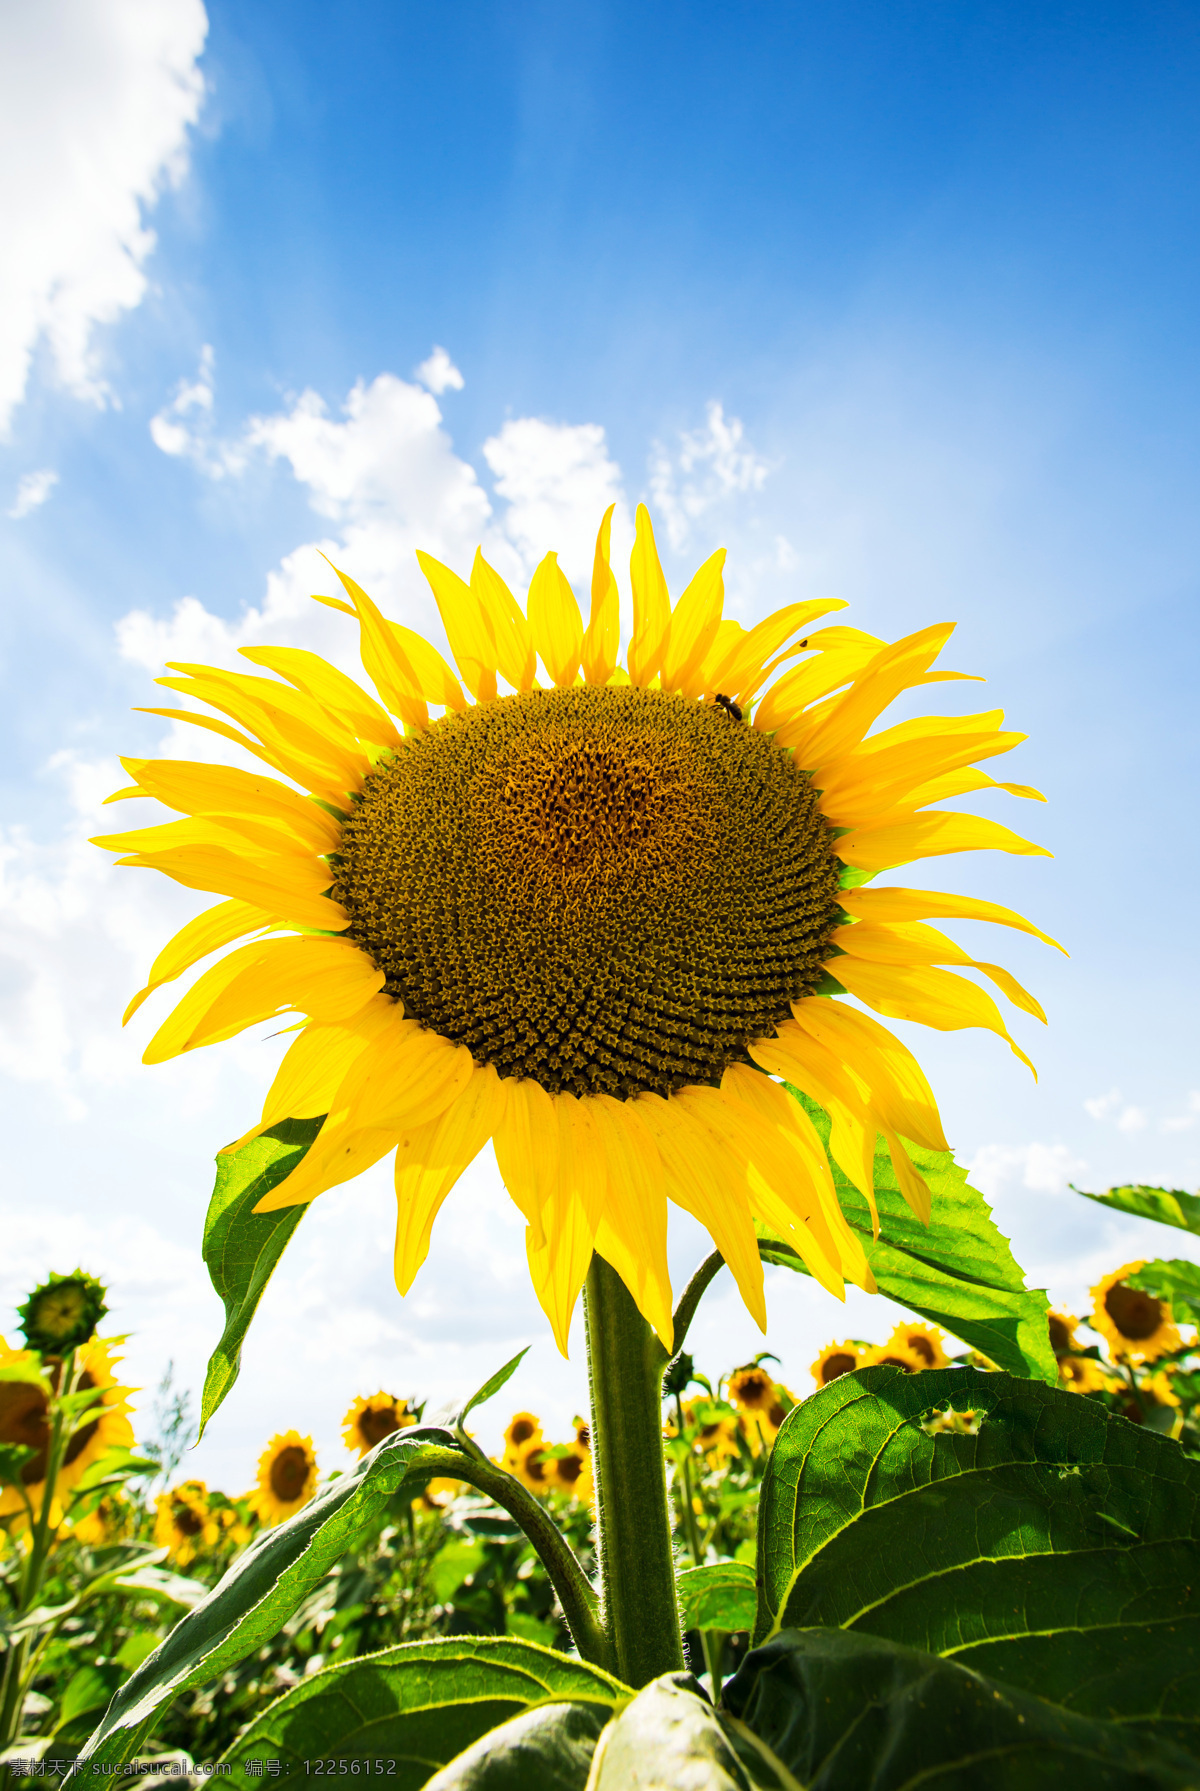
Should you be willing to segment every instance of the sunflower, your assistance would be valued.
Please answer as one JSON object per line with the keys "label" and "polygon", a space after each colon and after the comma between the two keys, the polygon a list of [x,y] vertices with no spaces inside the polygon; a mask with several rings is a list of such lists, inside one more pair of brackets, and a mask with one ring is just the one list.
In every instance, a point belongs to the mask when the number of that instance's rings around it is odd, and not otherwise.
{"label": "sunflower", "polygon": [[29,1347],[48,1355],[61,1356],[85,1343],[94,1335],[97,1325],[107,1312],[106,1290],[101,1282],[80,1269],[68,1275],[51,1273],[47,1281],[34,1290],[18,1310],[22,1332]]}
{"label": "sunflower", "polygon": [[944,1335],[938,1328],[914,1322],[907,1322],[896,1326],[885,1347],[889,1349],[895,1345],[902,1345],[920,1357],[923,1367],[939,1369],[948,1366],[950,1359],[946,1352]]}
{"label": "sunflower", "polygon": [[[0,1490],[0,1517],[25,1512],[26,1497],[36,1513],[41,1505],[50,1439],[49,1404],[62,1370],[62,1363],[52,1358],[40,1363],[36,1351],[10,1349],[0,1337],[0,1368],[8,1372],[0,1380],[0,1444],[19,1444],[36,1451],[19,1472],[24,1494],[13,1484]],[[101,1398],[82,1413],[82,1421],[67,1443],[55,1488],[55,1499],[61,1500],[105,1451],[116,1446],[133,1447],[134,1435],[128,1415],[128,1396],[134,1389],[118,1384],[114,1376],[118,1359],[108,1343],[95,1337],[76,1351],[77,1392],[100,1388]]]}
{"label": "sunflower", "polygon": [[180,1566],[188,1566],[203,1550],[213,1548],[221,1539],[222,1525],[211,1507],[206,1483],[195,1479],[185,1481],[156,1498],[154,1541],[157,1546],[167,1548],[169,1558]]}
{"label": "sunflower", "polygon": [[71,1528],[75,1539],[89,1548],[110,1545],[128,1538],[137,1525],[140,1514],[131,1501],[118,1492],[105,1495],[85,1514],[72,1520]]}
{"label": "sunflower", "polygon": [[573,1421],[574,1427],[574,1440],[577,1447],[590,1453],[591,1447],[591,1429],[589,1421],[580,1416],[576,1415]]}
{"label": "sunflower", "polygon": [[846,1279],[873,1290],[863,1245],[842,1214],[822,1140],[786,1081],[829,1112],[832,1156],[872,1206],[875,1139],[882,1133],[906,1201],[927,1220],[931,1196],[904,1145],[948,1149],[933,1094],[913,1055],[877,1020],[836,998],[847,993],[875,1012],[946,1030],[987,1027],[1018,1051],[991,996],[946,965],[979,971],[1025,1012],[1044,1018],[1036,1001],[1002,968],[973,958],[928,921],[983,919],[1046,937],[1007,907],[922,889],[861,887],[881,871],[972,848],[1044,852],[995,821],[928,805],[989,788],[1037,798],[1025,785],[999,784],[975,765],[1020,743],[998,712],[917,718],[869,732],[905,692],[962,674],[932,669],[953,625],[930,626],[893,644],[847,626],[810,627],[836,600],[788,604],[748,631],[723,615],[723,550],[711,556],[672,605],[646,510],[639,505],[631,564],[632,632],[624,667],[618,665],[618,590],[609,562],[610,507],[598,532],[588,625],[552,551],[535,570],[524,609],[479,552],[468,581],[421,553],[459,675],[421,635],[386,619],[350,576],[337,572],[347,598],[318,598],[355,621],[370,692],[312,652],[274,646],[240,650],[266,676],[177,662],[162,684],[207,708],[152,708],[231,740],[263,762],[259,773],[188,761],[122,760],[131,782],[109,799],[153,797],[184,818],[95,841],[219,900],[164,947],[127,1011],[219,949],[245,940],[201,975],[153,1036],[143,1058],[153,1065],[279,1016],[301,1016],[254,1132],[289,1118],[325,1116],[316,1143],[256,1211],[303,1204],[395,1151],[397,1287],[411,1287],[444,1197],[490,1138],[509,1194],[525,1217],[531,1278],[561,1349],[594,1250],[610,1263],[666,1346],[673,1340],[666,1249],[668,1199],[690,1212],[711,1232],[759,1326],[767,1322],[755,1219],[794,1248],[820,1283],[840,1298]]}
{"label": "sunflower", "polygon": [[1089,1324],[1105,1338],[1114,1359],[1150,1362],[1181,1347],[1181,1337],[1173,1322],[1170,1304],[1127,1285],[1127,1278],[1145,1267],[1144,1261],[1137,1261],[1124,1266],[1103,1279],[1091,1292],[1093,1309]]}
{"label": "sunflower", "polygon": [[313,1496],[317,1482],[317,1463],[311,1437],[302,1438],[296,1430],[273,1436],[260,1458],[257,1471],[257,1484],[250,1497],[259,1520],[266,1526],[273,1526],[292,1516]]}
{"label": "sunflower", "polygon": [[1110,1377],[1094,1359],[1064,1354],[1058,1358],[1059,1379],[1065,1389],[1083,1394],[1105,1389],[1110,1386]]}
{"label": "sunflower", "polygon": [[821,1352],[812,1365],[810,1371],[818,1388],[825,1386],[841,1376],[862,1366],[864,1358],[861,1346],[851,1341],[829,1343]]}
{"label": "sunflower", "polygon": [[867,1351],[863,1359],[862,1366],[887,1366],[900,1368],[907,1373],[921,1373],[928,1365],[924,1356],[905,1342],[893,1338],[888,1343]]}
{"label": "sunflower", "polygon": [[346,1448],[364,1456],[387,1436],[399,1429],[414,1425],[417,1421],[416,1414],[410,1411],[406,1401],[397,1399],[394,1395],[381,1391],[374,1396],[356,1398],[344,1416],[342,1433]]}
{"label": "sunflower", "polygon": [[555,1460],[546,1453],[546,1440],[539,1434],[514,1451],[504,1464],[532,1491],[545,1492],[556,1483]]}
{"label": "sunflower", "polygon": [[740,1454],[739,1441],[740,1430],[738,1416],[732,1408],[706,1398],[700,1398],[683,1403],[683,1412],[685,1423],[690,1431],[694,1427],[693,1445],[707,1456],[711,1465],[719,1466],[722,1461],[735,1458]]}
{"label": "sunflower", "polygon": [[1079,1347],[1074,1333],[1080,1322],[1078,1318],[1057,1309],[1050,1309],[1047,1318],[1051,1349],[1057,1358],[1070,1355]]}
{"label": "sunflower", "polygon": [[506,1464],[519,1458],[522,1451],[532,1442],[542,1442],[542,1428],[540,1418],[529,1412],[517,1412],[512,1418],[504,1434],[505,1447],[504,1458]]}
{"label": "sunflower", "polygon": [[732,1372],[728,1382],[728,1396],[741,1411],[749,1413],[765,1413],[774,1401],[775,1385],[768,1372],[756,1364],[750,1364]]}
{"label": "sunflower", "polygon": [[594,1495],[594,1486],[590,1450],[573,1443],[567,1453],[552,1456],[548,1464],[551,1471],[553,1485],[582,1503],[590,1503]]}

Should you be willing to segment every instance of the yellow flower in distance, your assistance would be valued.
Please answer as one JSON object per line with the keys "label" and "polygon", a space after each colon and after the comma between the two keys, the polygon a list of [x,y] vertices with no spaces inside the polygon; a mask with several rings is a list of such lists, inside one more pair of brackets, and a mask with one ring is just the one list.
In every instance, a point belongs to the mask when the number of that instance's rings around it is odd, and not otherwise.
{"label": "yellow flower in distance", "polygon": [[1047,1316],[1050,1344],[1055,1357],[1061,1357],[1072,1354],[1078,1346],[1075,1334],[1076,1329],[1080,1322],[1078,1318],[1057,1309],[1051,1309]]}
{"label": "yellow flower in distance", "polygon": [[317,1463],[311,1437],[302,1438],[296,1430],[273,1436],[258,1462],[256,1487],[250,1496],[253,1507],[263,1525],[272,1526],[292,1516],[312,1497],[317,1485]]}
{"label": "yellow flower in distance", "polygon": [[168,1548],[169,1558],[181,1566],[187,1566],[206,1548],[211,1548],[220,1541],[221,1525],[211,1509],[206,1483],[195,1479],[185,1481],[156,1498],[155,1545]]}
{"label": "yellow flower in distance", "polygon": [[863,1367],[884,1366],[897,1367],[908,1373],[921,1373],[928,1365],[924,1356],[905,1342],[894,1338],[886,1344],[867,1351],[862,1360]]}
{"label": "yellow flower in distance", "polygon": [[1104,1337],[1114,1358],[1150,1362],[1179,1348],[1182,1340],[1173,1322],[1170,1304],[1127,1285],[1127,1278],[1145,1267],[1144,1261],[1135,1261],[1113,1272],[1091,1290],[1093,1309],[1089,1324]]}
{"label": "yellow flower in distance", "polygon": [[[67,1443],[54,1494],[58,1502],[77,1484],[91,1464],[113,1446],[133,1447],[135,1437],[128,1415],[128,1396],[134,1389],[116,1383],[115,1369],[119,1359],[106,1341],[94,1337],[76,1352],[77,1390],[102,1389],[101,1397],[82,1414],[84,1421]],[[36,1452],[20,1472],[25,1494],[36,1513],[40,1508],[45,1479],[50,1438],[48,1417],[50,1388],[56,1387],[62,1364],[52,1358],[40,1364],[36,1352],[11,1349],[0,1337],[0,1367],[18,1375],[27,1370],[28,1378],[0,1379],[0,1444],[14,1444],[32,1448]],[[0,1517],[26,1511],[22,1492],[14,1485],[0,1489]]]}
{"label": "yellow flower in distance", "polygon": [[975,764],[1020,743],[998,711],[910,720],[870,732],[904,693],[960,674],[932,669],[953,625],[930,626],[893,644],[846,626],[811,627],[837,600],[791,603],[748,630],[723,615],[723,551],[712,555],[673,604],[643,506],[631,559],[632,637],[620,667],[618,591],[609,562],[610,508],[598,534],[588,623],[552,552],[535,569],[524,610],[479,552],[468,580],[421,553],[459,675],[421,635],[386,619],[351,577],[337,573],[348,599],[319,598],[354,620],[373,694],[310,651],[266,646],[241,650],[262,675],[177,663],[161,682],[199,707],[150,710],[204,727],[259,758],[261,773],[180,761],[122,760],[132,782],[110,798],[154,797],[183,818],[96,841],[222,900],[167,944],[128,1010],[217,950],[247,939],[205,971],[150,1040],[144,1060],[155,1064],[280,1016],[302,1017],[254,1130],[291,1118],[326,1116],[314,1145],[256,1211],[305,1203],[395,1151],[397,1287],[410,1289],[443,1199],[490,1138],[508,1192],[525,1217],[531,1278],[561,1348],[594,1249],[610,1262],[666,1345],[673,1341],[666,1235],[669,1199],[707,1227],[760,1327],[767,1321],[755,1218],[790,1244],[826,1289],[874,1288],[861,1242],[843,1217],[819,1135],[781,1082],[797,1085],[832,1116],[831,1154],[871,1204],[876,1135],[883,1134],[907,1202],[926,1219],[931,1197],[904,1144],[947,1149],[932,1091],[911,1053],[879,1021],[833,997],[845,991],[876,1012],[947,1030],[984,1026],[1013,1044],[992,997],[945,965],[979,971],[1025,1012],[1044,1018],[1036,1001],[1002,968],[977,960],[927,922],[955,917],[1038,931],[1006,907],[929,890],[861,887],[879,872],[972,848],[1043,852],[996,821],[929,805],[990,788],[1036,798],[1026,786],[998,784]]}
{"label": "yellow flower in distance", "polygon": [[939,1369],[948,1366],[950,1359],[945,1350],[945,1336],[937,1327],[911,1321],[897,1325],[888,1341],[887,1348],[897,1344],[916,1354],[920,1358],[924,1368]]}
{"label": "yellow flower in distance", "polygon": [[1099,1363],[1091,1358],[1066,1355],[1058,1358],[1058,1371],[1060,1380],[1065,1389],[1084,1394],[1104,1389],[1110,1385],[1110,1377]]}
{"label": "yellow flower in distance", "polygon": [[822,1387],[863,1365],[864,1357],[862,1349],[852,1341],[832,1342],[824,1348],[812,1365],[810,1371],[818,1387]]}
{"label": "yellow flower in distance", "polygon": [[506,1462],[517,1459],[523,1450],[532,1442],[542,1440],[542,1428],[540,1420],[534,1413],[524,1411],[515,1413],[504,1433]]}
{"label": "yellow flower in distance", "polygon": [[694,1446],[708,1457],[711,1465],[718,1466],[726,1459],[735,1459],[739,1453],[739,1419],[734,1409],[713,1401],[705,1396],[684,1402],[683,1411],[686,1427],[697,1427],[692,1441]]}
{"label": "yellow flower in distance", "polygon": [[551,1457],[548,1463],[554,1486],[582,1503],[590,1503],[594,1495],[593,1475],[590,1450],[573,1443],[570,1448],[570,1453]]}
{"label": "yellow flower in distance", "polygon": [[742,1411],[752,1413],[765,1413],[774,1402],[775,1385],[769,1372],[754,1363],[733,1371],[728,1380],[728,1397]]}
{"label": "yellow flower in distance", "polygon": [[416,1416],[408,1410],[407,1402],[380,1390],[376,1395],[356,1398],[344,1416],[342,1434],[347,1448],[364,1456],[388,1435],[399,1429],[414,1425],[417,1421]]}

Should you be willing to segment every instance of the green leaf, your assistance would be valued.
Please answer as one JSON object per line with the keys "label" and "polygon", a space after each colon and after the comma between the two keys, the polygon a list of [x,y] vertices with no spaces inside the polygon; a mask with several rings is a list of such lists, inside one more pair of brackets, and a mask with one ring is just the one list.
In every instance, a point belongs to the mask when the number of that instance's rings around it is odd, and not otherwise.
{"label": "green leaf", "polygon": [[685,1569],[678,1574],[676,1583],[683,1629],[716,1629],[731,1632],[751,1629],[754,1625],[756,1597],[754,1567],[739,1561],[728,1561]]}
{"label": "green leaf", "polygon": [[1115,1187],[1102,1194],[1096,1194],[1077,1188],[1072,1189],[1084,1197],[1112,1210],[1135,1217],[1150,1219],[1200,1236],[1200,1197],[1180,1191],[1135,1184]]}
{"label": "green leaf", "polygon": [[[758,1642],[786,1628],[825,1626],[864,1632],[949,1658],[1087,1716],[1119,1719],[1186,1746],[1200,1746],[1200,1466],[1167,1437],[1109,1414],[1099,1402],[997,1373],[950,1369],[911,1375],[886,1367],[846,1374],[787,1415],[768,1463],[760,1504]],[[981,1419],[977,1435],[935,1426],[930,1415],[947,1406],[973,1410]]]}
{"label": "green leaf", "polygon": [[494,1396],[508,1381],[515,1372],[531,1346],[527,1346],[521,1350],[493,1375],[466,1403],[458,1413],[455,1422],[455,1428],[461,1427],[471,1411]]}
{"label": "green leaf", "polygon": [[64,1689],[57,1727],[61,1727],[71,1722],[77,1717],[106,1706],[122,1676],[122,1667],[112,1662],[102,1666],[88,1665],[76,1670]]}
{"label": "green leaf", "polygon": [[9,1485],[17,1485],[20,1481],[22,1468],[35,1457],[36,1451],[30,1446],[8,1443],[0,1443],[0,1484]]}
{"label": "green leaf", "polygon": [[[851,1227],[861,1236],[880,1293],[965,1341],[1003,1369],[1057,1384],[1057,1366],[1049,1343],[1046,1294],[1028,1289],[1007,1241],[992,1221],[991,1209],[950,1153],[936,1153],[909,1146],[910,1156],[932,1191],[932,1219],[928,1229],[917,1220],[902,1197],[888,1153],[881,1147],[875,1156],[875,1190],[882,1236],[874,1242],[868,1204],[831,1157],[830,1164],[841,1206]],[[798,1256],[778,1240],[764,1235],[759,1246],[765,1261],[806,1272]],[[829,1121],[822,1109],[793,1088],[824,1140],[829,1136]]]}
{"label": "green leaf", "polygon": [[294,1169],[318,1134],[323,1119],[288,1119],[251,1140],[238,1151],[217,1157],[217,1178],[204,1225],[203,1254],[213,1286],[225,1305],[226,1326],[209,1362],[201,1402],[199,1437],[238,1377],[242,1344],[265,1287],[288,1242],[308,1209],[305,1204],[257,1215],[252,1208]]}
{"label": "green leaf", "polygon": [[1200,1265],[1184,1259],[1169,1260],[1157,1260],[1146,1263],[1141,1270],[1127,1277],[1128,1284],[1168,1302],[1172,1306],[1174,1318],[1200,1325]]}
{"label": "green leaf", "polygon": [[431,1473],[446,1471],[448,1453],[461,1457],[449,1432],[416,1426],[391,1434],[350,1472],[333,1480],[288,1521],[261,1533],[233,1563],[216,1587],[180,1620],[153,1655],[124,1683],[81,1756],[121,1764],[134,1757],[170,1699],[221,1674],[275,1634],[309,1591],[369,1527],[379,1512],[403,1487],[423,1483]]}
{"label": "green leaf", "polygon": [[[678,1787],[691,1791],[751,1791],[756,1781],[750,1778],[712,1708],[689,1675],[674,1672],[651,1681],[603,1733],[587,1784],[588,1791],[664,1791]],[[760,1782],[778,1784],[778,1779]]]}
{"label": "green leaf", "polygon": [[486,1550],[483,1543],[477,1539],[464,1536],[452,1538],[440,1549],[429,1568],[428,1583],[435,1600],[442,1604],[448,1603],[467,1577],[476,1572],[486,1559]]}
{"label": "green leaf", "polygon": [[488,1732],[427,1782],[427,1791],[534,1791],[585,1791],[593,1755],[608,1713],[594,1706],[562,1703],[535,1707]]}
{"label": "green leaf", "polygon": [[767,1749],[806,1791],[900,1791],[903,1786],[949,1791],[975,1786],[991,1791],[1059,1791],[1062,1786],[1089,1786],[1095,1791],[1184,1791],[1197,1785],[1197,1762],[1172,1744],[1131,1736],[1121,1724],[1081,1717],[1007,1685],[995,1683],[961,1665],[876,1638],[832,1629],[786,1632],[748,1656],[723,1692],[722,1713],[735,1732]]}
{"label": "green leaf", "polygon": [[[617,1705],[631,1695],[627,1688],[604,1672],[551,1649],[513,1638],[463,1636],[401,1645],[323,1669],[283,1696],[241,1734],[223,1760],[244,1768],[247,1762],[276,1758],[303,1772],[306,1761],[384,1757],[397,1760],[396,1774],[386,1780],[393,1791],[424,1785],[430,1776],[499,1725],[547,1707],[560,1711],[580,1708],[586,1721],[566,1728],[572,1750],[589,1741],[580,1784],[585,1779],[595,1738]],[[443,1781],[457,1785],[494,1782],[459,1775]],[[497,1744],[512,1755],[512,1737]]]}

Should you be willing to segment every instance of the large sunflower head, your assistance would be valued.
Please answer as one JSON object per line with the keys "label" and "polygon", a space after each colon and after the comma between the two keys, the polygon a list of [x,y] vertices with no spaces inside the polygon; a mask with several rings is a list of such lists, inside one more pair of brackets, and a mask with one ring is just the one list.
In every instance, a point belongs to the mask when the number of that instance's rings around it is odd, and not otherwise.
{"label": "large sunflower head", "polygon": [[264,1526],[274,1526],[295,1514],[313,1495],[317,1487],[318,1467],[311,1437],[301,1437],[296,1430],[273,1436],[259,1459],[256,1486],[250,1497],[259,1520]]}
{"label": "large sunflower head", "polygon": [[507,1188],[526,1219],[532,1280],[562,1349],[593,1250],[607,1258],[668,1346],[673,1322],[665,1243],[668,1199],[709,1229],[760,1326],[766,1316],[755,1220],[790,1243],[825,1288],[873,1287],[862,1244],[841,1213],[824,1147],[788,1082],[828,1111],[831,1155],[872,1205],[874,1146],[882,1133],[907,1201],[924,1218],[931,1198],[903,1143],[947,1149],[933,1094],[910,1052],[877,1020],[838,998],[942,1030],[981,1026],[1009,1037],[992,997],[945,965],[979,971],[1028,1013],[1042,1010],[1004,970],[975,959],[927,922],[938,917],[986,920],[1037,932],[1007,907],[925,890],[863,887],[877,872],[969,848],[1041,851],[994,821],[929,806],[985,788],[1036,797],[1026,786],[998,785],[975,764],[1019,743],[997,710],[876,725],[907,690],[960,675],[932,669],[952,627],[932,626],[892,644],[844,625],[812,627],[837,601],[791,603],[749,630],[723,614],[723,553],[713,554],[673,603],[642,507],[631,561],[632,623],[624,665],[607,514],[598,533],[588,623],[552,552],[536,568],[524,609],[480,552],[467,579],[421,554],[458,671],[422,636],[385,618],[351,577],[338,573],[347,598],[321,598],[355,622],[372,693],[308,651],[243,648],[257,674],[178,664],[163,684],[207,708],[157,709],[230,738],[264,764],[261,774],[179,761],[123,760],[131,781],[116,797],[154,797],[184,818],[96,842],[221,899],[163,950],[129,1009],[215,951],[248,939],[205,971],[154,1035],[144,1056],[153,1064],[286,1013],[302,1016],[256,1127],[325,1115],[319,1138],[259,1210],[304,1203],[395,1150],[398,1287],[412,1285],[443,1198],[490,1138]]}
{"label": "large sunflower head", "polygon": [[1114,1359],[1150,1362],[1179,1348],[1182,1340],[1173,1320],[1170,1304],[1128,1285],[1128,1279],[1144,1267],[1144,1260],[1125,1265],[1103,1279],[1091,1292],[1093,1309],[1089,1324],[1104,1337]]}
{"label": "large sunflower head", "polygon": [[156,1498],[154,1540],[157,1546],[167,1548],[169,1558],[181,1566],[187,1566],[202,1552],[217,1545],[221,1539],[222,1527],[216,1512],[212,1508],[206,1483],[193,1479],[183,1482]]}
{"label": "large sunflower head", "polygon": [[51,1273],[46,1281],[37,1287],[18,1310],[21,1330],[28,1346],[44,1355],[60,1357],[89,1341],[107,1311],[106,1290],[101,1281],[80,1269],[66,1275]]}
{"label": "large sunflower head", "polygon": [[373,1396],[356,1398],[344,1416],[342,1434],[347,1448],[364,1456],[387,1436],[400,1429],[417,1423],[417,1415],[409,1410],[407,1402],[381,1390]]}
{"label": "large sunflower head", "polygon": [[[36,1352],[11,1349],[0,1338],[0,1367],[9,1372],[0,1381],[0,1443],[16,1444],[34,1450],[20,1470],[21,1488],[11,1484],[0,1491],[0,1517],[24,1513],[26,1498],[37,1512],[43,1495],[50,1442],[49,1407],[62,1375],[62,1362],[53,1358],[41,1364]],[[62,1501],[91,1465],[111,1447],[133,1447],[134,1435],[128,1414],[128,1397],[134,1389],[118,1384],[115,1376],[118,1359],[109,1343],[94,1337],[78,1349],[75,1358],[77,1392],[99,1389],[99,1397],[79,1414],[77,1424],[66,1445],[55,1488],[55,1498]]]}

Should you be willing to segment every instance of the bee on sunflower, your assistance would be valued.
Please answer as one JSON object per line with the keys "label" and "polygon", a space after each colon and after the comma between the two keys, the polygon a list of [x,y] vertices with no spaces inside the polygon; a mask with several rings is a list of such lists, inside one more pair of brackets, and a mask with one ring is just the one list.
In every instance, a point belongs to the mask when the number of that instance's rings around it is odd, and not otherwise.
{"label": "bee on sunflower", "polygon": [[168,1558],[185,1568],[201,1554],[216,1547],[223,1534],[219,1518],[212,1508],[206,1483],[190,1478],[157,1497],[154,1536],[155,1545],[168,1549]]}
{"label": "bee on sunflower", "polygon": [[1104,1278],[1091,1291],[1093,1309],[1089,1323],[1104,1339],[1114,1360],[1149,1363],[1178,1349],[1183,1341],[1173,1321],[1171,1307],[1167,1302],[1128,1285],[1128,1278],[1146,1266],[1143,1260],[1125,1265]]}
{"label": "bee on sunflower", "polygon": [[633,624],[625,665],[618,664],[619,596],[609,561],[610,508],[598,531],[588,624],[552,552],[535,569],[525,609],[479,552],[467,580],[421,553],[458,672],[420,635],[386,618],[353,579],[338,572],[345,598],[319,598],[357,624],[362,660],[376,695],[309,651],[267,647],[241,649],[260,675],[178,663],[162,683],[198,707],[151,710],[207,729],[261,760],[261,774],[187,761],[123,760],[130,782],[111,799],[154,798],[183,818],[95,842],[220,899],[166,945],[128,1009],[224,947],[153,1036],[144,1059],[156,1064],[285,1014],[302,1021],[267,1095],[256,1132],[287,1118],[325,1117],[313,1147],[255,1210],[305,1203],[395,1152],[397,1286],[406,1293],[425,1258],[441,1202],[490,1138],[507,1190],[526,1220],[530,1276],[561,1350],[594,1252],[611,1267],[670,1353],[673,1305],[665,1251],[668,1200],[706,1226],[760,1327],[767,1322],[755,1220],[789,1243],[822,1285],[840,1297],[846,1281],[874,1290],[862,1243],[841,1212],[824,1147],[786,1080],[828,1111],[832,1156],[873,1207],[875,1138],[882,1133],[907,1203],[927,1220],[931,1197],[904,1144],[947,1150],[934,1096],[913,1055],[878,1020],[837,998],[943,1031],[983,1026],[1017,1049],[991,996],[956,969],[980,972],[1022,1011],[1044,1019],[1038,1003],[1004,969],[973,957],[928,922],[977,919],[1047,937],[1005,906],[924,889],[864,887],[878,872],[980,847],[1027,855],[1043,850],[992,820],[930,806],[981,789],[1040,799],[1028,786],[997,783],[976,764],[1019,744],[997,710],[874,726],[906,691],[961,675],[933,669],[952,626],[928,627],[893,644],[841,624],[811,628],[837,601],[791,603],[749,630],[723,615],[723,551],[712,556],[672,604],[646,509],[639,506],[631,569]]}
{"label": "bee on sunflower", "polygon": [[374,1395],[357,1397],[343,1417],[342,1435],[347,1448],[363,1457],[389,1434],[418,1423],[418,1414],[410,1409],[407,1401],[398,1399],[394,1395],[381,1391]]}
{"label": "bee on sunflower", "polygon": [[311,1437],[301,1437],[296,1430],[274,1435],[259,1458],[255,1487],[247,1497],[259,1521],[268,1527],[281,1523],[303,1507],[314,1494],[317,1485],[318,1467]]}

